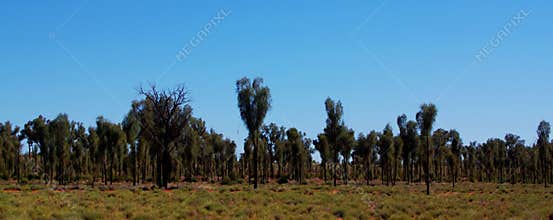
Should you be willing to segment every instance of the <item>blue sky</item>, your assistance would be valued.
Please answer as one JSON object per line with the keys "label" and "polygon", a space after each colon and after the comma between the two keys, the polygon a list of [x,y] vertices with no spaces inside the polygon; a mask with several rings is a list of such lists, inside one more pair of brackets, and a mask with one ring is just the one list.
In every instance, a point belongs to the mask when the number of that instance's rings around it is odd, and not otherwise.
{"label": "blue sky", "polygon": [[[535,141],[536,129],[540,120],[553,120],[553,103],[551,99],[553,59],[553,1],[396,1],[392,0],[332,2],[312,1],[237,2],[217,1],[194,3],[179,1],[150,2],[124,1],[78,1],[8,1],[0,9],[0,52],[1,100],[0,121],[9,120],[19,125],[41,114],[53,119],[58,113],[68,113],[71,119],[93,125],[98,114],[118,123],[130,107],[131,100],[138,99],[136,87],[154,82],[165,89],[182,82],[190,89],[194,114],[206,120],[208,126],[239,142],[238,151],[242,151],[241,141],[247,135],[236,106],[235,81],[244,76],[264,78],[272,93],[273,107],[265,120],[289,127],[294,126],[313,137],[323,129],[325,122],[324,101],[328,96],[343,101],[346,124],[359,132],[383,129],[387,122],[395,126],[396,116],[406,113],[412,120],[422,102],[434,102],[439,110],[436,127],[458,129],[465,143],[473,140],[483,141],[491,137],[503,137],[507,132],[516,133],[531,143]],[[176,54],[222,10],[230,12],[182,62],[176,62]],[[474,56],[483,48],[489,48],[493,40],[493,50],[485,59],[477,60]],[[509,34],[497,37],[500,30],[508,30]],[[505,29],[514,19],[520,22]],[[527,15],[522,19],[516,19],[521,12]]]}

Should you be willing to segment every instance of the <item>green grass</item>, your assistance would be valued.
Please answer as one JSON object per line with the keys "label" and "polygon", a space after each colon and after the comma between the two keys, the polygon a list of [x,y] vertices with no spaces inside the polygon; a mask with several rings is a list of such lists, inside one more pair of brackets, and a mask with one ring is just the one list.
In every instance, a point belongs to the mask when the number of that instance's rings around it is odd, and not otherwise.
{"label": "green grass", "polygon": [[87,188],[80,190],[62,191],[49,189],[45,186],[26,186],[4,185],[0,186],[0,219],[157,219],[161,218],[178,219],[194,219],[198,218],[217,219],[362,219],[508,219],[546,219],[553,216],[553,188],[545,188],[540,185],[524,185],[469,183],[461,183],[452,191],[450,184],[432,184],[432,196],[425,195],[425,186],[421,184],[410,185],[400,184],[392,187],[382,186],[342,186],[334,187],[327,185],[261,185],[257,192],[246,185],[233,185],[225,186],[196,183],[192,185],[184,185],[178,190],[169,191],[159,190],[146,191],[126,189],[117,189],[113,191],[103,191]]}

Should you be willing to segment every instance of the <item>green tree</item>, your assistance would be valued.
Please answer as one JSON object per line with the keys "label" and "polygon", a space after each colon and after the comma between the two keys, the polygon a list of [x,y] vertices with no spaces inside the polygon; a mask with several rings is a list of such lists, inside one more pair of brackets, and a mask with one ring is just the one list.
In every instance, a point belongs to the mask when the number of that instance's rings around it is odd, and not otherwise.
{"label": "green tree", "polygon": [[124,131],[126,135],[127,141],[128,146],[129,144],[130,150],[130,163],[133,182],[133,186],[137,184],[137,178],[138,174],[137,169],[137,147],[139,142],[140,129],[140,125],[138,113],[138,109],[139,103],[137,102],[133,102],[131,110],[127,114],[123,120],[122,125]]}
{"label": "green tree", "polygon": [[305,171],[304,166],[306,155],[302,134],[295,128],[291,128],[286,131],[288,149],[290,149],[290,163],[292,167],[293,175],[296,181],[300,184],[304,182],[304,175]]}
{"label": "green tree", "polygon": [[319,134],[317,137],[317,140],[314,140],[314,145],[316,150],[318,151],[321,158],[322,175],[325,182],[326,184],[327,178],[327,169],[326,171],[328,161],[331,157],[330,147],[328,141],[327,137],[323,134]]}
{"label": "green tree", "polygon": [[348,129],[344,126],[341,131],[338,137],[337,144],[338,146],[339,144],[340,153],[342,157],[343,168],[344,170],[344,174],[343,176],[345,185],[347,185],[349,176],[348,175],[348,164],[351,157],[351,153],[352,149],[355,144],[355,135],[353,130],[349,129]]}
{"label": "green tree", "polygon": [[497,149],[497,142],[495,139],[491,138],[486,141],[486,142],[482,144],[480,148],[481,152],[480,162],[482,166],[486,173],[486,177],[488,182],[492,182],[495,172],[496,166],[495,168],[496,163]]}
{"label": "green tree", "polygon": [[203,138],[204,138],[204,140],[200,142],[200,148],[199,161],[201,164],[201,174],[203,174],[204,179],[202,180],[206,181],[210,181],[209,180],[212,176],[212,171],[211,169],[213,161],[212,160],[212,156],[214,153],[214,142],[216,141],[213,141],[215,135],[213,130],[209,130]]}
{"label": "green tree", "polygon": [[260,128],[267,113],[270,108],[271,97],[269,88],[264,86],[263,85],[263,78],[257,78],[252,81],[248,78],[244,77],[236,82],[236,91],[238,95],[238,106],[242,120],[243,120],[249,132],[249,136],[253,141],[253,149],[254,189],[257,189],[258,179],[258,159],[259,155],[258,153],[260,134]]}
{"label": "green tree", "polygon": [[182,137],[184,146],[182,147],[180,152],[183,163],[185,167],[185,181],[193,181],[194,169],[194,163],[197,161],[200,154],[201,146],[203,141],[203,137],[207,134],[205,125],[205,121],[199,118],[192,117],[190,120],[189,125],[187,126],[185,135]]}
{"label": "green tree", "polygon": [[468,177],[471,182],[474,182],[475,175],[475,170],[477,158],[477,146],[476,142],[471,142],[466,148],[467,153],[467,157],[465,159],[467,165],[466,168]]}
{"label": "green tree", "polygon": [[407,147],[408,143],[407,120],[407,115],[403,114],[397,117],[397,123],[399,130],[399,137],[401,138],[402,142],[402,151],[396,153],[401,153],[402,158],[403,162],[403,177],[402,179],[408,183],[409,183],[409,175],[408,168],[410,163],[409,158],[410,160],[410,150],[408,146]]}
{"label": "green tree", "polygon": [[76,176],[76,180],[80,180],[84,171],[85,159],[86,158],[85,151],[85,147],[87,140],[86,130],[82,123],[78,122],[72,122],[71,129],[70,148],[71,146],[70,160],[72,165],[73,171]]}
{"label": "green tree", "polygon": [[377,160],[377,149],[379,142],[379,133],[373,130],[367,136],[368,147],[368,151],[367,153],[369,157],[368,163],[369,175],[369,179],[372,179],[374,175],[374,171],[372,171],[371,167],[373,163]]}
{"label": "green tree", "polygon": [[495,150],[495,159],[494,164],[495,162],[495,167],[497,167],[497,172],[499,183],[503,183],[504,179],[503,180],[503,175],[507,157],[507,153],[506,146],[505,142],[501,139],[497,138],[494,138]]}
{"label": "green tree", "polygon": [[339,162],[339,154],[341,151],[340,146],[338,143],[338,138],[343,129],[344,123],[342,119],[343,113],[343,109],[341,101],[335,102],[331,98],[327,98],[325,102],[325,107],[327,115],[326,124],[324,131],[324,133],[328,140],[330,147],[332,156],[333,168],[333,172],[334,186],[338,185],[337,184],[337,171],[336,166]]}
{"label": "green tree", "polygon": [[88,153],[88,157],[90,161],[90,165],[89,170],[91,178],[91,179],[90,183],[93,188],[97,176],[98,174],[98,164],[101,160],[101,156],[99,149],[100,140],[94,127],[90,127],[89,126],[87,139],[86,146]]}
{"label": "green tree", "polygon": [[372,131],[367,135],[359,134],[356,142],[355,149],[353,154],[358,157],[361,161],[362,165],[364,169],[364,174],[365,180],[367,185],[369,185],[372,178],[372,171],[371,169],[373,161],[373,157],[376,148],[378,144],[378,135],[376,131]]}
{"label": "green tree", "polygon": [[[67,167],[69,167],[70,159],[70,123],[67,114],[60,114],[53,120],[48,124],[49,136],[51,146],[49,150],[53,153],[50,159],[52,164],[56,164],[56,178],[59,184],[67,184],[68,178]],[[51,177],[53,177],[53,173],[51,173]]]}
{"label": "green tree", "polygon": [[22,139],[18,136],[20,128],[16,126],[15,127],[8,121],[4,123],[0,123],[0,178],[9,179],[15,177],[20,181],[20,152],[22,146],[20,142]]}
{"label": "green tree", "polygon": [[267,141],[268,145],[267,152],[269,156],[268,160],[269,164],[270,176],[272,178],[274,178],[274,163],[277,157],[275,154],[276,154],[279,142],[282,138],[283,134],[278,126],[274,123],[270,123],[269,125],[263,126],[263,134],[265,137]]}
{"label": "green tree", "polygon": [[274,150],[274,154],[277,165],[278,172],[277,173],[278,178],[281,178],[284,171],[283,172],[286,162],[286,154],[287,156],[289,150],[287,149],[286,142],[286,128],[282,126],[281,126],[276,133],[278,134],[277,137],[278,137],[276,143],[275,141]]}
{"label": "green tree", "polygon": [[458,176],[459,165],[461,158],[461,152],[462,146],[463,144],[459,133],[455,130],[453,129],[448,132],[449,133],[450,143],[450,150],[451,154],[449,160],[450,165],[451,169],[450,174],[451,172],[452,186],[454,189]]}
{"label": "green tree", "polygon": [[417,120],[422,136],[425,140],[426,144],[425,149],[425,155],[426,159],[424,164],[425,176],[425,180],[427,187],[427,195],[431,194],[430,193],[430,174],[429,176],[430,168],[429,170],[430,164],[430,154],[431,138],[430,138],[432,131],[433,125],[436,119],[437,113],[437,109],[435,105],[430,103],[431,104],[425,104],[421,105],[420,110],[417,114]]}
{"label": "green tree", "polygon": [[403,139],[399,136],[395,136],[394,139],[394,145],[393,143],[394,148],[393,150],[392,167],[393,171],[392,172],[392,185],[395,185],[397,177],[398,177],[400,168],[400,164],[402,157],[402,153],[404,144]]}
{"label": "green tree", "polygon": [[244,176],[247,174],[248,179],[248,183],[250,184],[252,183],[253,169],[252,171],[253,164],[252,166],[253,163],[251,158],[253,157],[252,150],[253,152],[253,142],[249,135],[244,141],[244,147],[243,145],[244,152],[241,156],[242,172],[242,176]]}
{"label": "green tree", "polygon": [[504,138],[507,152],[507,163],[509,179],[512,184],[517,183],[517,170],[520,170],[519,176],[522,172],[525,163],[523,162],[524,156],[525,151],[524,140],[521,139],[520,136],[513,134],[506,134]]}
{"label": "green tree", "polygon": [[302,134],[302,140],[304,148],[303,152],[303,157],[302,162],[303,166],[308,170],[304,172],[304,176],[309,177],[310,177],[309,174],[312,173],[312,166],[314,161],[313,160],[312,155],[314,154],[315,150],[312,146],[313,142],[313,140],[307,137],[307,135],[304,131]]}
{"label": "green tree", "polygon": [[434,169],[433,176],[440,182],[442,181],[443,167],[447,157],[449,154],[448,150],[446,146],[448,139],[449,133],[445,130],[440,128],[433,132],[432,137],[432,141],[433,147],[431,150],[431,154],[433,159]]}
{"label": "green tree", "polygon": [[222,176],[223,176],[222,180],[223,182],[225,177],[229,177],[231,180],[235,180],[236,176],[233,170],[236,160],[236,146],[235,142],[229,139],[225,139],[224,141],[223,148],[220,154],[220,161],[222,168]]}
{"label": "green tree", "polygon": [[40,116],[26,123],[22,132],[26,139],[29,147],[29,151],[34,155],[35,168],[39,168],[39,158],[41,162],[41,166],[42,173],[47,173],[50,166],[48,159],[49,155],[48,147],[46,141],[48,130],[46,119],[42,116]]}
{"label": "green tree", "polygon": [[549,156],[549,139],[551,127],[550,129],[550,123],[545,121],[541,121],[538,127],[537,132],[538,137],[537,144],[537,145],[539,149],[539,156],[542,169],[542,178],[544,182],[544,187],[547,187],[548,178]]}
{"label": "green tree", "polygon": [[415,164],[413,163],[415,162],[414,158],[418,149],[419,143],[419,137],[417,129],[417,123],[411,120],[407,122],[406,131],[406,135],[403,148],[404,161],[406,169],[403,171],[407,173],[407,183],[413,181],[413,172]]}
{"label": "green tree", "polygon": [[386,185],[390,185],[389,184],[392,178],[392,166],[394,151],[394,138],[391,125],[387,124],[382,133],[379,139],[379,151],[382,177],[382,181],[386,180]]}
{"label": "green tree", "polygon": [[102,159],[104,179],[104,184],[107,184],[108,178],[111,185],[113,183],[114,175],[114,171],[117,171],[119,167],[118,167],[121,157],[118,152],[120,148],[125,148],[127,140],[125,134],[120,125],[112,123],[101,116],[97,118],[97,133],[99,140],[99,147],[98,149]]}

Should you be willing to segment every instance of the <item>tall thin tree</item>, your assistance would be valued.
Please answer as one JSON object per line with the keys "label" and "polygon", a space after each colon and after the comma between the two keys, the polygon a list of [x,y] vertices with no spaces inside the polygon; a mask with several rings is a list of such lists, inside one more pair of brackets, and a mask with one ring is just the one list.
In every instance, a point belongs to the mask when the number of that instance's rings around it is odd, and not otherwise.
{"label": "tall thin tree", "polygon": [[236,82],[236,91],[238,95],[238,106],[242,120],[243,120],[249,132],[249,136],[253,141],[253,149],[254,189],[257,189],[258,185],[258,155],[260,128],[267,113],[271,106],[271,97],[269,88],[263,85],[263,78],[255,78],[252,82],[249,78],[245,77]]}
{"label": "tall thin tree", "polygon": [[430,156],[431,136],[433,125],[435,121],[437,114],[437,109],[434,104],[430,103],[431,104],[425,104],[421,105],[420,110],[417,114],[416,118],[422,135],[426,142],[425,147],[425,157],[426,157],[424,165],[425,175],[425,180],[427,188],[427,195],[430,195]]}
{"label": "tall thin tree", "polygon": [[333,174],[334,186],[338,185],[337,184],[337,173],[336,166],[339,162],[339,154],[341,151],[340,146],[338,143],[338,138],[342,129],[344,125],[342,118],[343,114],[343,109],[341,101],[335,102],[330,98],[326,98],[325,105],[327,115],[326,124],[326,128],[324,129],[324,133],[328,140],[332,154],[333,170]]}
{"label": "tall thin tree", "polygon": [[550,123],[545,121],[541,121],[537,129],[538,139],[537,143],[539,150],[540,159],[542,167],[542,176],[544,183],[544,187],[547,187],[548,178],[549,156],[549,139],[551,127],[550,129]]}

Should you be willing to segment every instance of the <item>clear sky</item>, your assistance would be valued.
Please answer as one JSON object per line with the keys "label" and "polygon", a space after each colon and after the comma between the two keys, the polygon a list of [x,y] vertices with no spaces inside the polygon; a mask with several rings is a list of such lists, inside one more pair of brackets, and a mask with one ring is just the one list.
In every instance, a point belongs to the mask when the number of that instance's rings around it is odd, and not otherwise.
{"label": "clear sky", "polygon": [[[434,102],[439,108],[436,127],[458,129],[465,143],[473,140],[483,141],[491,137],[502,137],[508,132],[516,133],[531,143],[535,141],[537,124],[542,120],[553,121],[552,85],[553,81],[553,1],[399,1],[395,0],[363,1],[250,1],[192,3],[180,1],[76,1],[8,1],[0,9],[0,77],[1,121],[10,120],[20,126],[40,114],[52,119],[59,113],[67,113],[71,119],[93,125],[96,117],[100,115],[120,123],[132,100],[139,98],[135,89],[141,84],[156,83],[164,89],[183,82],[190,90],[194,115],[205,119],[208,126],[237,141],[239,153],[247,132],[240,118],[236,104],[235,81],[244,76],[264,78],[272,93],[272,108],[265,120],[289,127],[294,126],[314,138],[325,126],[324,100],[328,97],[341,100],[344,106],[346,124],[358,132],[383,129],[390,122],[396,131],[395,118],[404,112],[412,120],[422,102]],[[189,44],[213,20],[218,22],[181,62],[176,59],[178,51]],[[222,21],[215,19],[222,9],[229,14]],[[485,57],[477,57],[482,48],[488,51]]]}

